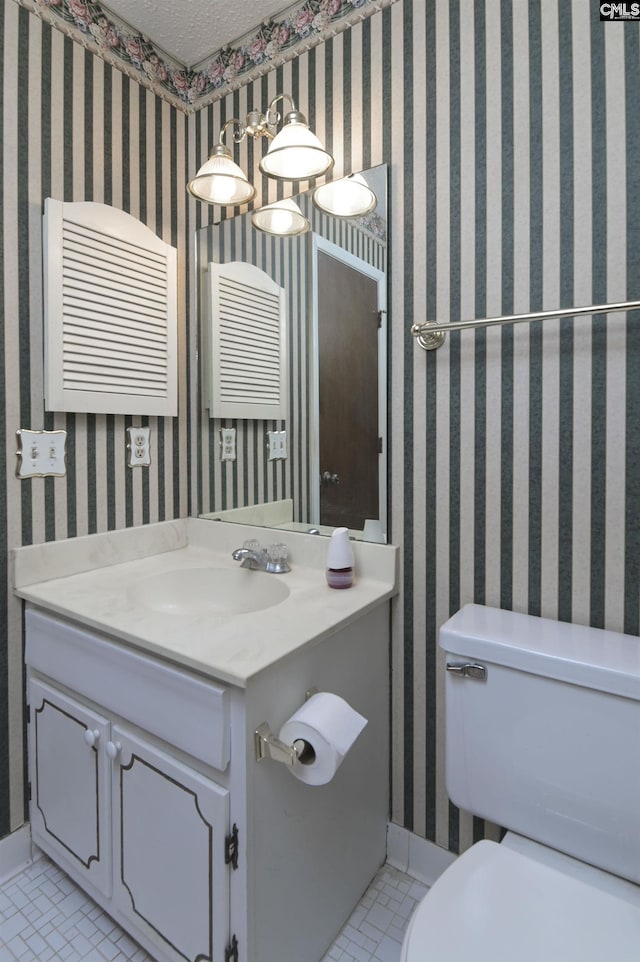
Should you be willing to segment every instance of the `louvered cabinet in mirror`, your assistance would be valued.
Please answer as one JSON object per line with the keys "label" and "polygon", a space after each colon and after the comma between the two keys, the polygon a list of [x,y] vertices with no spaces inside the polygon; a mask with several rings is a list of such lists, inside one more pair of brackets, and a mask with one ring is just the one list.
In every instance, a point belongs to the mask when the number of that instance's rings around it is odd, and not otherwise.
{"label": "louvered cabinet in mirror", "polygon": [[45,202],[44,231],[45,400],[47,410],[98,413],[167,416],[177,415],[177,275],[176,250],[134,217],[116,208],[93,202],[65,203],[48,198]]}
{"label": "louvered cabinet in mirror", "polygon": [[266,419],[285,419],[287,415],[287,342],[285,292],[267,273],[252,265],[239,262],[208,265],[208,292],[209,322],[206,333],[208,406],[211,418]]}

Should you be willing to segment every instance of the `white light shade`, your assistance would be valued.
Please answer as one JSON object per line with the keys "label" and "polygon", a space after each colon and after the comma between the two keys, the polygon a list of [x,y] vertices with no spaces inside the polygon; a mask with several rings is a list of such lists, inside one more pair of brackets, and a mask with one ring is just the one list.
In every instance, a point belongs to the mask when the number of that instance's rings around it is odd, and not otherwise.
{"label": "white light shade", "polygon": [[297,204],[291,198],[273,203],[253,212],[251,216],[252,224],[258,229],[266,233],[282,236],[292,236],[301,234],[310,229],[309,221],[305,218]]}
{"label": "white light shade", "polygon": [[288,180],[306,180],[322,174],[329,170],[334,164],[333,158],[323,147],[320,141],[309,129],[308,125],[297,120],[288,120],[272,141],[266,154],[258,164],[262,173],[274,178]]}
{"label": "white light shade", "polygon": [[377,199],[375,194],[368,185],[362,175],[355,174],[348,177],[322,185],[315,190],[313,196],[313,202],[321,210],[335,217],[350,218],[362,216],[372,211],[377,206]]}
{"label": "white light shade", "polygon": [[256,190],[249,182],[240,167],[234,163],[228,150],[224,148],[216,147],[212,152],[207,160],[187,187],[190,193],[199,200],[223,206],[233,206],[249,202],[255,197]]}

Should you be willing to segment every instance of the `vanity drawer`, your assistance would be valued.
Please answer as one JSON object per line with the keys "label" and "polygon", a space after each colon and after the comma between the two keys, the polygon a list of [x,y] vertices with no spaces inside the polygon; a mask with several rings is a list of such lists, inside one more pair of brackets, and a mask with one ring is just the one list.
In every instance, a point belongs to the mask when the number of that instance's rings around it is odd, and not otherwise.
{"label": "vanity drawer", "polygon": [[27,606],[25,616],[27,665],[97,704],[219,770],[224,770],[230,759],[230,694],[227,689],[157,659],[140,654],[93,632]]}

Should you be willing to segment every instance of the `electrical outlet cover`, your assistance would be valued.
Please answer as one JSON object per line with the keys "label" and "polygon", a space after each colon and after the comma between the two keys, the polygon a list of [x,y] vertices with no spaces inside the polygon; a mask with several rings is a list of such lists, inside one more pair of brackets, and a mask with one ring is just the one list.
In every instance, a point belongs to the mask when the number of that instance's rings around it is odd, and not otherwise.
{"label": "electrical outlet cover", "polygon": [[236,459],[236,428],[220,428],[221,460],[226,461],[224,460],[232,461]]}
{"label": "electrical outlet cover", "polygon": [[66,442],[67,432],[63,430],[53,431],[35,431],[27,429],[19,429],[16,433],[18,438],[19,448],[17,452],[18,462],[16,473],[18,478],[43,477],[50,476],[61,477],[66,474]]}
{"label": "electrical outlet cover", "polygon": [[126,428],[129,439],[127,445],[129,456],[128,467],[149,466],[151,462],[150,457],[150,426],[135,426]]}

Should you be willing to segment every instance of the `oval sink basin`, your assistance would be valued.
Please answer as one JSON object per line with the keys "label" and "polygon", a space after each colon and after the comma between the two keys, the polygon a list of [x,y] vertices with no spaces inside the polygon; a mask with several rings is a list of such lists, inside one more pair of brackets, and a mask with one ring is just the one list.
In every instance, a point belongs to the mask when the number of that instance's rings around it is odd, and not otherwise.
{"label": "oval sink basin", "polygon": [[136,603],[159,612],[185,615],[197,613],[240,614],[267,609],[284,601],[289,596],[289,589],[279,576],[245,569],[222,569],[210,567],[174,569],[145,579],[131,588],[130,593]]}

